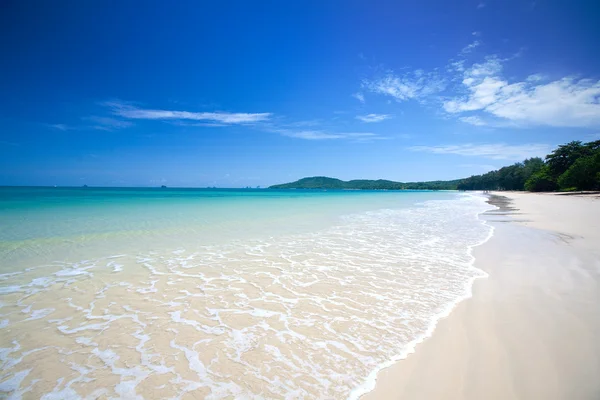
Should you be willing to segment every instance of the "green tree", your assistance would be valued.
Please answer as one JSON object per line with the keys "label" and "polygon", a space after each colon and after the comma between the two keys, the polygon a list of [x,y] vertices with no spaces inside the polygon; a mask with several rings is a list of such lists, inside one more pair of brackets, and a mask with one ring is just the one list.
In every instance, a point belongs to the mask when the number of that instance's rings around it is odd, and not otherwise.
{"label": "green tree", "polygon": [[570,166],[574,164],[577,159],[590,155],[593,151],[590,145],[593,145],[593,142],[585,145],[580,141],[573,141],[560,146],[546,157],[546,165],[548,165],[549,172],[555,180],[557,178],[568,170]]}
{"label": "green tree", "polygon": [[553,191],[557,189],[557,185],[556,181],[552,175],[548,166],[544,166],[530,177],[525,183],[525,190],[530,191],[536,192],[549,191]]}
{"label": "green tree", "polygon": [[462,180],[457,186],[459,190],[525,190],[525,183],[532,175],[540,170],[544,167],[544,161],[539,157],[527,159],[520,163],[516,163],[510,166],[504,167],[496,171],[492,171],[482,175],[475,175]]}
{"label": "green tree", "polygon": [[580,190],[589,190],[600,189],[600,148],[594,155],[577,159],[569,168],[566,172],[561,175],[558,180],[559,187],[562,189],[570,189],[574,188]]}
{"label": "green tree", "polygon": [[600,150],[600,140],[596,140],[596,141],[586,143],[585,146],[594,153],[599,150]]}
{"label": "green tree", "polygon": [[524,169],[523,174],[525,181],[530,178],[533,174],[539,171],[543,168],[545,164],[542,158],[536,157],[528,159],[526,159],[523,163],[523,167]]}

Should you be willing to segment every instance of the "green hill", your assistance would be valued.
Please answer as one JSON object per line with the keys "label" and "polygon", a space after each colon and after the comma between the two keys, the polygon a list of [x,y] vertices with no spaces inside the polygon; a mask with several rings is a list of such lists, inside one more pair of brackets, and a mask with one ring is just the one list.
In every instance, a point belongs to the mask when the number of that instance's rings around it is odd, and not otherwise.
{"label": "green hill", "polygon": [[294,182],[275,185],[268,187],[272,189],[344,189],[367,190],[456,190],[458,183],[462,180],[419,182],[408,182],[406,183],[387,180],[357,180],[343,181],[338,179],[326,177],[307,177]]}

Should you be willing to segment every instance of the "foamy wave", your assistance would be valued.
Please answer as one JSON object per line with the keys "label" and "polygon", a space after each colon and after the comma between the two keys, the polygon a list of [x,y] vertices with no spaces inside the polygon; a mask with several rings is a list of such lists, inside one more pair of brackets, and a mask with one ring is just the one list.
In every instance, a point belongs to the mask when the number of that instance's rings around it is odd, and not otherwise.
{"label": "foamy wave", "polygon": [[0,392],[13,397],[80,398],[99,396],[129,398],[143,397],[182,398],[187,392],[205,398],[356,398],[373,387],[377,371],[413,351],[416,344],[432,333],[437,321],[469,294],[473,280],[486,274],[473,267],[472,247],[488,239],[492,229],[477,218],[477,214],[489,208],[480,197],[461,196],[451,201],[428,201],[416,207],[397,210],[383,210],[345,216],[339,225],[317,232],[215,246],[193,245],[193,238],[182,248],[133,256],[121,255],[71,264],[57,263],[20,274],[1,275],[0,338]]}

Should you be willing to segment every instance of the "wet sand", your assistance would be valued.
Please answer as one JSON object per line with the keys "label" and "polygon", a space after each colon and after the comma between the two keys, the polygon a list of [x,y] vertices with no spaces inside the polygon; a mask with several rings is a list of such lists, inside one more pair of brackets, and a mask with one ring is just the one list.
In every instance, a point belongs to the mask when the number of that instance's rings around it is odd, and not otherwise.
{"label": "wet sand", "polygon": [[490,199],[501,208],[482,215],[496,230],[492,239],[474,250],[475,266],[487,272],[490,277],[474,282],[473,297],[460,303],[450,315],[439,323],[432,337],[416,347],[416,352],[379,374],[375,390],[361,398],[368,399],[600,399],[600,237],[600,200],[595,196],[561,196],[546,194],[498,193]]}

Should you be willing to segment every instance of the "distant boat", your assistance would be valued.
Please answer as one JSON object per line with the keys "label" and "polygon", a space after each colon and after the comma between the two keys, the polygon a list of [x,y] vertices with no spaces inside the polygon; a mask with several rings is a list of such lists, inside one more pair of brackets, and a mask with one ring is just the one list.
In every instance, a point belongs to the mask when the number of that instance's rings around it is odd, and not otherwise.
{"label": "distant boat", "polygon": [[163,185],[162,184],[161,188],[167,188],[167,186]]}

